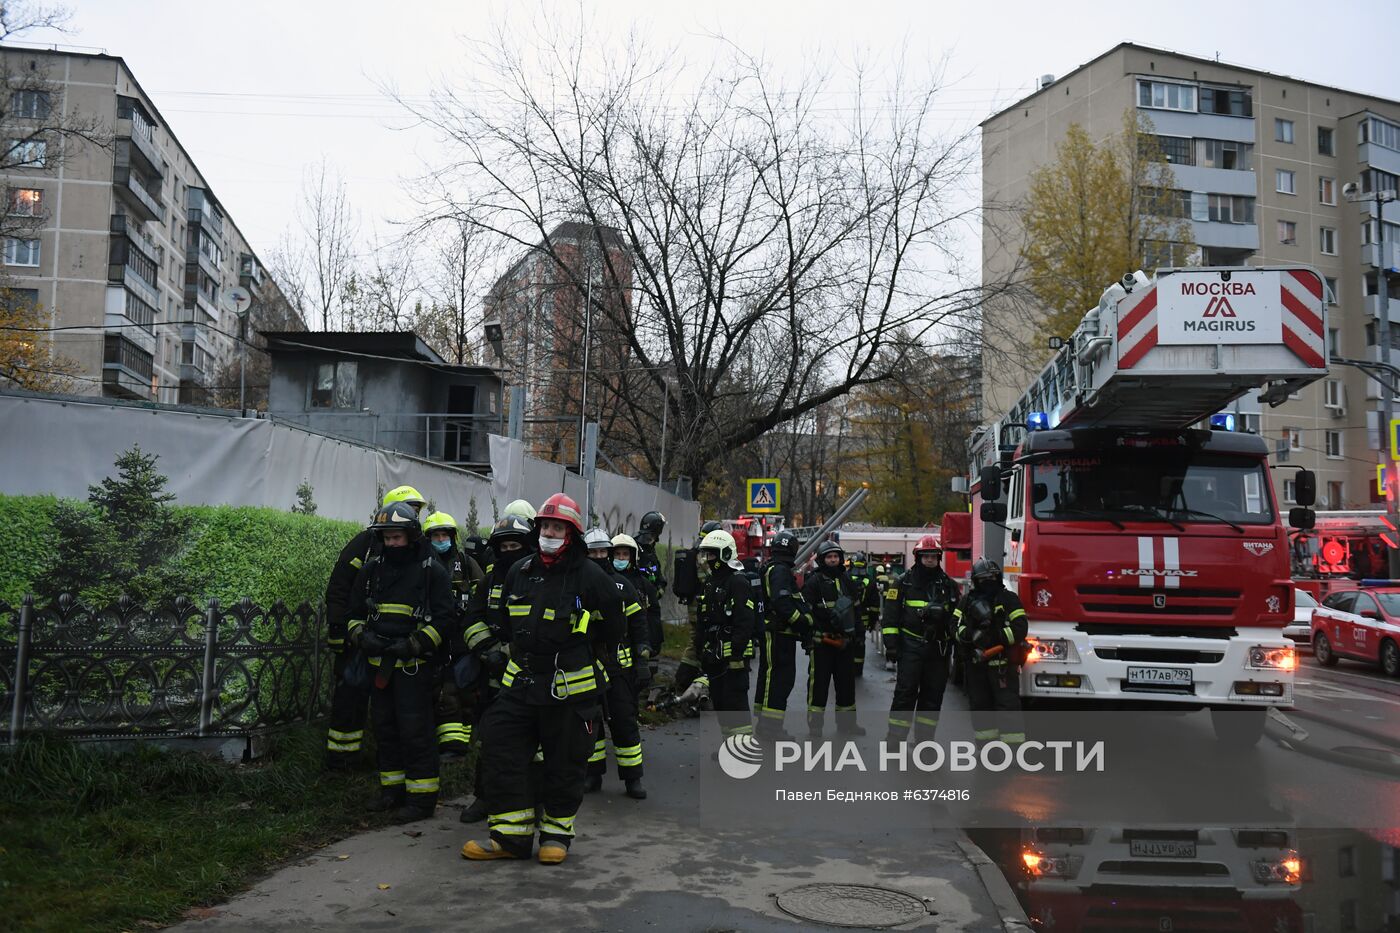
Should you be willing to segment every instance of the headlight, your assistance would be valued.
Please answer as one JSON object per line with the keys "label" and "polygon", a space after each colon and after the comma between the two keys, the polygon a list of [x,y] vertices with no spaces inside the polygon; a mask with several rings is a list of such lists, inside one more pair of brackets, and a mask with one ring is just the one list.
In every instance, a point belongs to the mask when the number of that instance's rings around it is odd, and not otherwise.
{"label": "headlight", "polygon": [[1039,878],[1072,878],[1078,873],[1080,858],[1076,856],[1049,856],[1033,849],[1028,849],[1023,852],[1023,862],[1027,871],[1031,876]]}
{"label": "headlight", "polygon": [[1281,859],[1255,860],[1252,865],[1255,882],[1262,884],[1277,884],[1298,885],[1301,879],[1301,861],[1295,852]]}
{"label": "headlight", "polygon": [[1297,660],[1294,647],[1253,646],[1249,650],[1248,667],[1256,669],[1263,669],[1285,671],[1291,672],[1296,669]]}
{"label": "headlight", "polygon": [[1038,661],[1075,662],[1079,660],[1072,643],[1067,639],[1048,639],[1028,638],[1030,649],[1026,663],[1034,663]]}

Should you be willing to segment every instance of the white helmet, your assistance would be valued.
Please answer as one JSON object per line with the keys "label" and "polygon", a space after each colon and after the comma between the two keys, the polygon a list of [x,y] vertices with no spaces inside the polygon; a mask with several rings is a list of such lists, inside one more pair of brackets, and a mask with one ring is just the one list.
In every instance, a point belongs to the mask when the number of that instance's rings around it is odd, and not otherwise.
{"label": "white helmet", "polygon": [[737,546],[734,538],[729,532],[721,530],[715,530],[706,534],[699,545],[699,551],[711,550],[716,551],[720,560],[732,569],[737,570],[743,570],[743,565],[737,558]]}
{"label": "white helmet", "polygon": [[586,549],[590,550],[603,549],[610,549],[612,546],[612,541],[604,530],[599,527],[595,527],[588,530],[584,536],[584,542]]}
{"label": "white helmet", "polygon": [[611,543],[614,548],[621,547],[626,547],[632,549],[634,559],[639,552],[639,548],[637,543],[633,537],[624,533],[620,533],[612,538]]}

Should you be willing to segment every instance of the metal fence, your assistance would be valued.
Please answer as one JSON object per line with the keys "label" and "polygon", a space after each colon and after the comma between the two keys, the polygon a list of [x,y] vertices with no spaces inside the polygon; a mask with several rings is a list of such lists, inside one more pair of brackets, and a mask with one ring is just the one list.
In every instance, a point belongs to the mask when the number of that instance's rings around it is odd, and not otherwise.
{"label": "metal fence", "polygon": [[99,609],[85,606],[65,594],[43,609],[28,595],[18,608],[0,602],[0,709],[8,713],[7,741],[39,733],[82,739],[253,737],[283,726],[316,718],[329,711],[331,659],[323,641],[322,608],[304,603],[292,610],[280,602],[265,610],[246,598],[225,609],[214,599],[203,609],[183,597],[170,606],[149,611],[125,596],[117,604]]}

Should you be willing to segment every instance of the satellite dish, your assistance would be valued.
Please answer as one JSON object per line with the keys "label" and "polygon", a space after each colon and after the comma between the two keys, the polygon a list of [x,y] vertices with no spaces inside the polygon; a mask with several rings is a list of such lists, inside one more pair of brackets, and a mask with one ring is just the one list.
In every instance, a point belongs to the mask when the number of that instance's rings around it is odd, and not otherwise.
{"label": "satellite dish", "polygon": [[222,303],[225,308],[240,316],[246,314],[252,303],[252,296],[246,288],[236,286],[225,290],[222,297]]}

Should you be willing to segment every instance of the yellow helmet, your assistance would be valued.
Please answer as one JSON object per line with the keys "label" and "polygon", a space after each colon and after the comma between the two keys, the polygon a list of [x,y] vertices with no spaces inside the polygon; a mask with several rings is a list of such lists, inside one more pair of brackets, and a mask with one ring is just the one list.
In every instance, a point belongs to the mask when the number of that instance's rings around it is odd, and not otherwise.
{"label": "yellow helmet", "polygon": [[524,519],[532,522],[536,519],[537,515],[535,508],[527,501],[522,499],[517,499],[507,504],[501,513],[502,517],[515,517]]}
{"label": "yellow helmet", "polygon": [[422,522],[422,530],[427,535],[436,530],[445,530],[451,532],[455,538],[460,530],[455,520],[450,514],[438,511],[426,517]]}
{"label": "yellow helmet", "polygon": [[421,509],[426,503],[426,499],[414,488],[410,486],[404,485],[396,487],[385,494],[382,506],[386,506],[396,502],[406,502]]}

